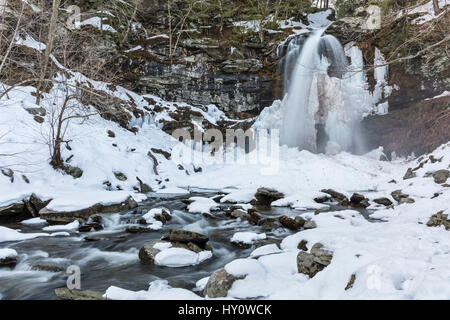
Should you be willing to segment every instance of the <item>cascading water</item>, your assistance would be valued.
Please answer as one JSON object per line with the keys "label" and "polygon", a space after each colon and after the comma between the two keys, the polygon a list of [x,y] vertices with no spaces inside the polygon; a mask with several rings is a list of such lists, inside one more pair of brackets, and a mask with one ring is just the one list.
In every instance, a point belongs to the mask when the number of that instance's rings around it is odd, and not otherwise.
{"label": "cascading water", "polygon": [[[331,35],[324,34],[327,27],[315,30],[305,39],[303,35],[292,39],[287,46],[282,63],[284,79],[284,98],[280,106],[280,110],[283,114],[282,118],[280,143],[292,147],[296,147],[314,152],[326,152],[331,153],[354,150],[362,143],[358,127],[363,117],[371,113],[377,113],[377,104],[383,97],[383,91],[388,92],[384,78],[387,71],[387,67],[375,68],[375,78],[377,82],[373,93],[369,92],[366,75],[363,71],[363,61],[361,51],[356,47],[350,47],[345,51],[338,39]],[[256,126],[263,127],[264,119],[259,119]],[[346,55],[350,57],[351,65]]]}

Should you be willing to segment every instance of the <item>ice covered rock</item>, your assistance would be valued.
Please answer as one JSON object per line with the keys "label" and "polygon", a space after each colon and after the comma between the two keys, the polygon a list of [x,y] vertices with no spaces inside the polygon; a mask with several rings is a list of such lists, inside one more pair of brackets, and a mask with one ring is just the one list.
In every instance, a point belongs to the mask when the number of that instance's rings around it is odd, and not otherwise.
{"label": "ice covered rock", "polygon": [[89,291],[71,290],[67,288],[59,288],[54,290],[55,295],[59,298],[63,300],[105,300],[105,298],[103,298],[103,293],[94,291]]}
{"label": "ice covered rock", "polygon": [[378,204],[386,206],[389,206],[393,204],[391,200],[385,197],[381,197],[381,198],[374,199],[373,201]]}
{"label": "ice covered rock", "polygon": [[205,245],[208,241],[209,240],[208,236],[194,232],[186,230],[178,229],[170,229],[168,235],[162,239],[167,240],[171,242],[176,242],[187,243],[191,242],[200,245]]}
{"label": "ice covered rock", "polygon": [[18,254],[17,254],[16,250],[7,248],[3,249],[0,249],[0,268],[5,267],[13,268],[16,264],[17,262],[17,258]]}
{"label": "ice covered rock", "polygon": [[162,240],[158,240],[150,243],[141,248],[139,255],[140,260],[144,263],[170,267],[181,267],[199,264],[205,260],[212,257],[212,251],[208,247],[201,248],[192,242],[186,243],[188,244],[177,242],[170,242]]}
{"label": "ice covered rock", "polygon": [[204,295],[210,298],[226,297],[233,284],[237,280],[244,278],[242,277],[238,277],[228,273],[225,268],[221,268],[212,273],[208,280],[204,290]]}
{"label": "ice covered rock", "polygon": [[357,193],[353,193],[353,194],[350,199],[352,205],[366,208],[367,207],[370,205],[367,198],[366,199],[364,195]]}
{"label": "ice covered rock", "polygon": [[287,216],[283,215],[284,216],[279,217],[278,221],[285,227],[292,230],[298,230],[302,227],[303,227],[306,221],[301,217],[299,216],[295,217],[295,219],[291,218]]}
{"label": "ice covered rock", "polygon": [[263,205],[269,206],[271,203],[277,200],[284,198],[284,194],[279,192],[276,190],[268,188],[259,188],[256,193],[255,196],[257,200],[258,204]]}

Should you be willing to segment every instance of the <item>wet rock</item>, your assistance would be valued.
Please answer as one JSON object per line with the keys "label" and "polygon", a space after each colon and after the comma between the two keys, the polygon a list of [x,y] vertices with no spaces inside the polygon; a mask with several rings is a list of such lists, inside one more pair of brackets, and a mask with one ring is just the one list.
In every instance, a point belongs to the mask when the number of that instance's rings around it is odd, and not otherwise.
{"label": "wet rock", "polygon": [[236,218],[247,219],[249,215],[245,211],[240,209],[237,209],[232,211],[231,216],[232,218]]}
{"label": "wet rock", "polygon": [[403,180],[411,179],[412,178],[416,177],[416,173],[411,169],[413,168],[408,168],[408,169],[403,178]]}
{"label": "wet rock", "polygon": [[330,264],[333,256],[332,252],[324,249],[322,244],[316,242],[311,249],[311,253],[300,251],[297,256],[297,264],[298,272],[305,274],[312,278],[319,272],[323,270],[327,266]]}
{"label": "wet rock", "polygon": [[2,207],[0,207],[0,222],[6,222],[22,218],[27,218],[27,216],[25,213],[25,207],[24,202],[19,202],[17,203],[13,203],[9,205]]}
{"label": "wet rock", "polygon": [[279,219],[273,218],[264,218],[259,221],[258,225],[260,225],[264,231],[270,231],[281,225],[278,220]]}
{"label": "wet rock", "polygon": [[250,223],[254,224],[258,224],[261,219],[262,219],[262,215],[258,212],[255,210],[251,210],[251,208],[248,212],[248,218],[247,218]]}
{"label": "wet rock", "polygon": [[79,232],[91,232],[98,231],[103,229],[103,227],[100,223],[94,222],[89,222],[81,225],[78,229]]}
{"label": "wet rock", "polygon": [[304,226],[306,221],[301,217],[299,216],[295,217],[295,219],[293,219],[287,216],[283,215],[284,216],[279,217],[278,221],[282,224],[281,225],[291,230],[295,230],[294,231],[298,230],[303,226]]}
{"label": "wet rock", "polygon": [[386,206],[389,206],[393,204],[391,200],[385,197],[381,197],[381,198],[374,199],[373,201],[378,204]]}
{"label": "wet rock", "polygon": [[248,249],[252,247],[252,244],[250,243],[239,242],[237,241],[233,241],[229,243],[233,244],[232,245],[238,248],[243,249]]}
{"label": "wet rock", "polygon": [[444,226],[446,230],[450,230],[450,221],[448,218],[448,214],[444,214],[444,211],[441,211],[431,216],[427,224],[428,227],[435,227]]}
{"label": "wet rock", "polygon": [[54,290],[54,292],[57,297],[63,300],[105,300],[107,299],[103,298],[103,293],[95,291],[89,291],[71,290],[67,288],[59,288]]}
{"label": "wet rock", "polygon": [[136,226],[129,226],[127,227],[126,227],[125,231],[129,233],[135,234],[140,233],[144,233],[154,231],[151,229],[146,227]]}
{"label": "wet rock", "polygon": [[365,199],[367,199],[363,196],[365,195],[362,195],[358,193],[353,193],[353,194],[350,199],[350,200],[352,203],[353,204],[358,204]]}
{"label": "wet rock", "polygon": [[435,172],[432,175],[434,179],[435,183],[440,184],[441,184],[445,183],[450,176],[450,171],[448,170],[439,170]]}
{"label": "wet rock", "polygon": [[225,269],[221,267],[221,269],[214,271],[209,278],[204,290],[204,295],[210,298],[215,298],[226,297],[233,284],[236,280],[243,279],[243,277],[237,277],[227,273]]}
{"label": "wet rock", "polygon": [[109,130],[107,131],[108,137],[115,138],[116,135],[115,134],[112,130]]}
{"label": "wet rock", "polygon": [[204,235],[194,232],[186,230],[178,229],[170,229],[169,232],[168,239],[172,242],[179,242],[186,243],[191,242],[196,244],[203,245],[207,243],[209,239],[206,235]]}
{"label": "wet rock", "polygon": [[316,221],[311,220],[307,221],[304,225],[304,228],[305,230],[317,228],[317,226],[315,222]]}
{"label": "wet rock", "polygon": [[124,173],[118,172],[114,172],[114,174],[117,180],[118,179],[120,181],[126,181],[127,179],[126,175],[122,174]]}
{"label": "wet rock", "polygon": [[14,268],[16,266],[17,262],[17,257],[5,257],[7,258],[0,259],[0,268],[6,267],[4,268]]}
{"label": "wet rock", "polygon": [[407,198],[410,196],[407,194],[403,194],[401,190],[396,190],[392,192],[391,195],[397,202],[400,202],[402,198]]}
{"label": "wet rock", "polygon": [[256,193],[255,196],[259,205],[270,206],[271,203],[277,200],[284,198],[284,194],[279,192],[276,190],[268,188],[259,188]]}
{"label": "wet rock", "polygon": [[136,208],[138,205],[135,200],[131,196],[124,201],[116,204],[104,205],[99,203],[87,208],[79,210],[71,211],[53,211],[46,208],[41,209],[39,212],[40,217],[45,220],[49,222],[64,223],[68,223],[72,222],[76,220],[82,220],[87,221],[90,216],[101,213],[117,213],[122,212]]}

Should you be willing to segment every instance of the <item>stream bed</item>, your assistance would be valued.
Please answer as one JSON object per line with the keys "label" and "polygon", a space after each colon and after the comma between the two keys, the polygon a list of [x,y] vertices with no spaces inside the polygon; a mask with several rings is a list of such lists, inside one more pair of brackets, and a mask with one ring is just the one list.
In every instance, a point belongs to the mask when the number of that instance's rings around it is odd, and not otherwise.
{"label": "stream bed", "polygon": [[[79,266],[81,271],[81,290],[91,290],[104,292],[109,286],[116,286],[129,290],[147,290],[151,281],[158,280],[167,280],[171,286],[194,290],[196,282],[235,259],[248,257],[255,247],[244,249],[233,245],[230,240],[234,233],[242,231],[261,233],[265,232],[267,236],[265,243],[277,243],[294,232],[281,227],[266,231],[261,227],[239,219],[233,219],[225,214],[225,209],[221,204],[221,210],[212,212],[213,217],[189,213],[183,200],[193,196],[212,197],[219,193],[202,191],[183,195],[164,195],[150,194],[148,199],[136,209],[118,214],[102,214],[104,229],[100,231],[85,233],[70,231],[70,236],[40,237],[29,240],[2,243],[1,247],[15,249],[19,255],[14,269],[0,268],[0,299],[57,299],[54,293],[54,289],[66,286],[68,275],[66,271],[68,266],[73,265]],[[208,235],[210,244],[213,249],[213,257],[195,266],[173,268],[144,264],[139,259],[138,254],[141,247],[150,242],[158,239],[167,234],[169,229],[184,229]],[[151,209],[165,207],[172,212],[172,220],[166,223],[161,230],[142,233],[128,233],[126,227],[135,226],[140,217]],[[287,208],[272,208],[258,211],[265,217],[277,217],[283,215],[294,216],[300,214],[300,211]],[[42,225],[29,226],[18,223],[7,227],[21,230],[24,233],[42,233]],[[370,220],[368,211],[360,210],[361,214]],[[42,266],[53,266],[51,271],[43,271]],[[333,207],[333,210],[344,210],[348,207]]]}

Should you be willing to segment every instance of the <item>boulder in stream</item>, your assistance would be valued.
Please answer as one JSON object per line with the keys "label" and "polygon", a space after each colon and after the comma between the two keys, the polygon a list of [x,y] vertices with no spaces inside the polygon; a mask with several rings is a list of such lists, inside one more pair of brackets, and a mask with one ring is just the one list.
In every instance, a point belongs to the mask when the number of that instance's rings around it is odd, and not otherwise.
{"label": "boulder in stream", "polygon": [[48,222],[55,223],[68,223],[72,222],[76,220],[82,220],[86,221],[90,216],[101,213],[117,213],[126,211],[137,207],[138,205],[134,199],[130,196],[124,201],[119,203],[106,205],[98,203],[90,207],[78,210],[72,211],[55,211],[44,208],[39,211],[40,217]]}

